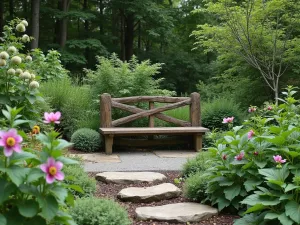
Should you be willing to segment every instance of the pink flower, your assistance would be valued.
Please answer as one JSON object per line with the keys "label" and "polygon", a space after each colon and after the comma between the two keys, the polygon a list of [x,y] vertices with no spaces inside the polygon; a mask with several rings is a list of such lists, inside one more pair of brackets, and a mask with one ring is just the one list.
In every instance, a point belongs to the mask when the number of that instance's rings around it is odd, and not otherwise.
{"label": "pink flower", "polygon": [[64,178],[64,173],[60,171],[63,167],[63,163],[58,161],[55,161],[51,156],[49,159],[48,157],[47,163],[41,165],[40,168],[45,174],[46,172],[46,182],[49,184],[53,183],[56,180],[62,181]]}
{"label": "pink flower", "polygon": [[252,130],[251,129],[248,133],[248,139],[251,139],[255,134],[256,133]]}
{"label": "pink flower", "polygon": [[256,111],[256,107],[254,106],[250,106],[248,109],[248,111],[249,113],[254,112]]}
{"label": "pink flower", "polygon": [[21,146],[20,144],[23,140],[21,136],[17,134],[17,130],[15,129],[11,129],[8,131],[0,131],[0,146],[4,147],[4,154],[6,157],[10,157],[13,153],[14,151],[18,153],[21,152]]}
{"label": "pink flower", "polygon": [[273,109],[272,106],[268,106],[267,109],[268,111],[269,109],[269,111]]}
{"label": "pink flower", "polygon": [[225,153],[222,157],[223,160],[226,160],[227,159],[227,155]]}
{"label": "pink flower", "polygon": [[259,152],[255,151],[253,154],[256,156],[259,155]]}
{"label": "pink flower", "polygon": [[241,161],[243,159],[244,155],[245,155],[243,151],[241,152],[239,152],[241,153],[236,156],[235,157],[236,160]]}
{"label": "pink flower", "polygon": [[59,112],[54,112],[56,113],[50,112],[52,113],[45,112],[44,115],[44,123],[54,123],[59,124],[60,122],[59,120],[61,116],[61,113]]}
{"label": "pink flower", "polygon": [[234,119],[234,117],[226,117],[228,118],[223,118],[223,122],[221,123],[232,123]]}
{"label": "pink flower", "polygon": [[274,161],[277,163],[281,164],[286,162],[286,159],[282,159],[282,156],[278,155],[274,156],[273,157]]}

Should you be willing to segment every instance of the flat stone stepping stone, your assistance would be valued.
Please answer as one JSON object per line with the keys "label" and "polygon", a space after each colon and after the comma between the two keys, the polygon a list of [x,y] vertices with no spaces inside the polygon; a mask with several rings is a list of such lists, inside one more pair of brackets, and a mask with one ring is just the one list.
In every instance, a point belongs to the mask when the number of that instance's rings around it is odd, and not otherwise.
{"label": "flat stone stepping stone", "polygon": [[123,189],[118,193],[117,197],[122,200],[125,201],[135,202],[142,203],[147,203],[157,201],[174,198],[179,196],[181,194],[181,190],[173,184],[169,183],[164,183],[162,184],[161,184],[149,187],[132,187]]}
{"label": "flat stone stepping stone", "polygon": [[213,216],[218,214],[217,209],[211,207],[206,205],[195,203],[174,203],[176,204],[171,204],[159,206],[149,207],[140,207],[136,209],[137,218],[143,220],[154,220],[158,221],[177,222],[196,222],[207,219]]}
{"label": "flat stone stepping stone", "polygon": [[160,173],[152,172],[104,172],[96,174],[96,179],[103,182],[107,183],[126,184],[135,184],[145,182],[149,183],[156,182],[161,182],[165,180],[166,176]]}

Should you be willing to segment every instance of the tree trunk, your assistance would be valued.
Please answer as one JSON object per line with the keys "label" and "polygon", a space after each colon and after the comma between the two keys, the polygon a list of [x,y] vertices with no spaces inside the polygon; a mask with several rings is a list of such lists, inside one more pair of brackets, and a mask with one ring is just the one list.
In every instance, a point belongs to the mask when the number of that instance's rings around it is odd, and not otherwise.
{"label": "tree trunk", "polygon": [[32,27],[32,31],[31,35],[34,39],[31,43],[31,49],[33,49],[38,48],[39,44],[39,23],[40,5],[40,0],[32,0],[31,3],[32,21],[31,25]]}
{"label": "tree trunk", "polygon": [[134,14],[129,14],[126,19],[126,23],[125,38],[125,60],[128,61],[130,60],[133,54],[133,50],[134,36]]}
{"label": "tree trunk", "polygon": [[100,24],[99,26],[100,30],[100,34],[103,35],[104,35],[104,25],[103,23],[104,19],[103,21],[104,17],[104,7],[103,0],[100,0],[99,2],[100,14],[101,18],[100,16]]}
{"label": "tree trunk", "polygon": [[125,29],[124,14],[122,10],[120,10],[120,45],[121,55],[120,57],[122,61],[125,61],[126,59],[125,42],[125,37],[124,39],[125,33]]}
{"label": "tree trunk", "polygon": [[[67,39],[67,27],[68,19],[69,18],[65,17],[64,18],[60,20],[60,22],[59,27],[60,25],[59,34],[59,44],[61,48],[65,47],[65,46]],[[64,12],[64,13],[68,12],[69,7],[71,0],[59,0],[60,2],[60,10]]]}
{"label": "tree trunk", "polygon": [[0,37],[2,36],[4,23],[4,2],[2,1],[0,1]]}
{"label": "tree trunk", "polygon": [[27,21],[28,19],[28,7],[27,0],[23,0],[22,6],[23,6],[24,17]]}
{"label": "tree trunk", "polygon": [[141,21],[139,21],[138,26],[138,50],[141,51]]}
{"label": "tree trunk", "polygon": [[13,19],[14,17],[14,0],[9,0],[9,15],[10,19]]}
{"label": "tree trunk", "polygon": [[[85,30],[84,35],[85,33],[85,38],[88,39],[89,37],[89,22],[86,18],[84,25]],[[88,66],[89,58],[89,48],[86,48],[85,51],[85,57],[87,61],[87,63],[86,63]],[[85,11],[89,10],[88,9],[88,0],[84,0],[83,9]]]}

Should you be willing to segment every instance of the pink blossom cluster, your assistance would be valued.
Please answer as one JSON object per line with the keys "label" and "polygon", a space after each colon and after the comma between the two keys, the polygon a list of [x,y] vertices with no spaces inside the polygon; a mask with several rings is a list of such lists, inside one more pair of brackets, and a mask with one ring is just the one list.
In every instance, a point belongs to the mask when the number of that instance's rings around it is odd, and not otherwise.
{"label": "pink blossom cluster", "polygon": [[223,122],[221,122],[225,124],[226,123],[232,123],[234,119],[234,117],[226,117],[228,118],[223,118]]}
{"label": "pink blossom cluster", "polygon": [[257,107],[255,106],[251,106],[248,108],[248,112],[251,113],[256,111],[257,109]]}

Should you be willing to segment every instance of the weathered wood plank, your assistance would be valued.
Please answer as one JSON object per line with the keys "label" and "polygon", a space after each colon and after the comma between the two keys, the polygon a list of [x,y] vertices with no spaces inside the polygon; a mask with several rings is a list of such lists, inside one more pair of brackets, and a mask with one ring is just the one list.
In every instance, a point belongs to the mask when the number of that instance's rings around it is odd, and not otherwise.
{"label": "weathered wood plank", "polygon": [[189,98],[188,100],[186,100],[171,104],[160,107],[150,110],[145,110],[142,112],[137,113],[123,118],[118,119],[112,122],[112,126],[119,126],[119,125],[127,123],[137,119],[145,117],[158,113],[169,110],[187,105],[188,105],[192,102],[191,101]]}
{"label": "weathered wood plank", "polygon": [[110,95],[105,93],[100,96],[100,115],[101,127],[112,127],[112,120],[111,103],[111,97]]}
{"label": "weathered wood plank", "polygon": [[[186,127],[190,127],[191,125],[191,123],[187,121],[181,120],[165,115],[161,113],[156,113],[158,114],[154,114],[153,116],[164,121],[175,124],[179,126]],[[113,101],[112,102],[112,107],[118,108],[132,113],[138,113],[146,111],[146,110],[141,109],[136,107],[136,106],[127,105]]]}
{"label": "weathered wood plank", "polygon": [[129,103],[146,102],[152,102],[169,103],[174,103],[183,101],[189,99],[189,97],[174,97],[156,96],[134,96],[132,97],[116,98],[112,98],[112,100],[121,103]]}
{"label": "weathered wood plank", "polygon": [[191,97],[190,112],[190,116],[191,126],[200,126],[200,113],[201,115],[200,106],[200,94],[195,92],[193,93],[192,93],[190,97]]}
{"label": "weathered wood plank", "polygon": [[156,128],[142,127],[137,128],[135,127],[131,127],[127,128],[123,127],[115,127],[111,128],[100,128],[100,133],[105,134],[155,134],[189,134],[204,133],[209,131],[209,129],[202,127],[154,127]]}
{"label": "weathered wood plank", "polygon": [[[148,123],[149,127],[154,127],[155,126],[154,121],[154,117],[155,116],[151,115],[149,117],[149,125]],[[152,109],[154,109],[154,102],[149,102],[149,107],[150,111]]]}

